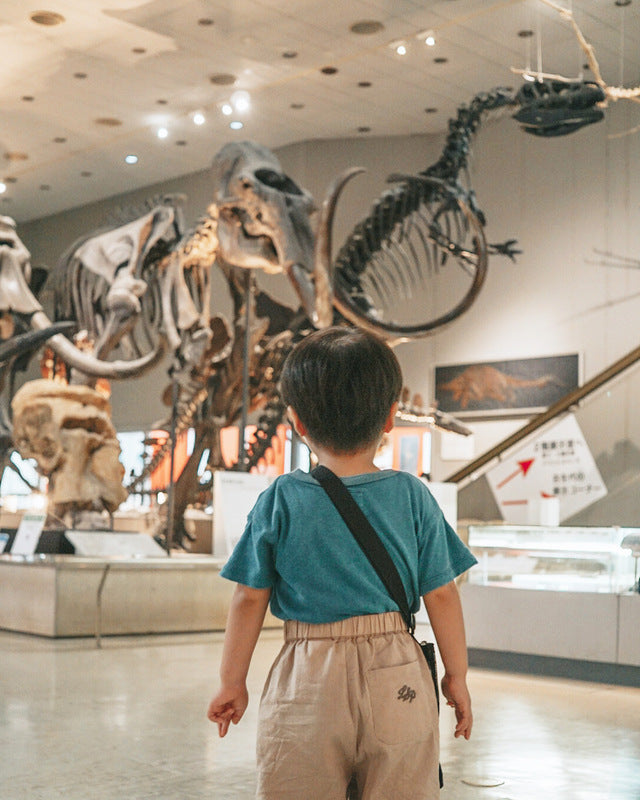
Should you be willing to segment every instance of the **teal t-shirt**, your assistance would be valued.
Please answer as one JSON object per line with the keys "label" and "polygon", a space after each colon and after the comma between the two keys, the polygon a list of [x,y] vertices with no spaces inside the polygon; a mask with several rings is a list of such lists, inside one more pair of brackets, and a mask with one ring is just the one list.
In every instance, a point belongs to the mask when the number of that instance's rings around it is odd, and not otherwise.
{"label": "teal t-shirt", "polygon": [[[271,588],[271,611],[276,617],[311,623],[333,622],[350,617],[398,610],[381,581],[323,489],[308,473],[298,471],[278,477],[259,497],[249,515],[245,531],[221,573],[223,577],[254,588]],[[420,596],[451,581],[476,563],[476,559],[445,520],[441,510],[423,482],[408,473],[385,470],[342,479],[384,543],[400,574],[413,612],[419,610]]]}

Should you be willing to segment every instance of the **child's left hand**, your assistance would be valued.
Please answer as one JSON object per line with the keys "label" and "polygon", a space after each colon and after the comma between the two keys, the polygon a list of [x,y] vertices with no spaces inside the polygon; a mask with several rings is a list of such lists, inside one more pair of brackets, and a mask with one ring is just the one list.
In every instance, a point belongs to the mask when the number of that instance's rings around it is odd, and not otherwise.
{"label": "child's left hand", "polygon": [[248,693],[245,685],[240,686],[221,687],[217,694],[214,696],[209,705],[207,715],[210,721],[217,723],[220,737],[224,737],[228,731],[230,722],[237,724],[243,716],[248,704]]}

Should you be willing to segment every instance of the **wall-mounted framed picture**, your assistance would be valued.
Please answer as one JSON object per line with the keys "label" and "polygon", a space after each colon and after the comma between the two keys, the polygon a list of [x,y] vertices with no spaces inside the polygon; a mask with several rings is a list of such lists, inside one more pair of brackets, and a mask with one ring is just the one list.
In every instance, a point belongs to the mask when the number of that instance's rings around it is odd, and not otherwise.
{"label": "wall-mounted framed picture", "polygon": [[462,417],[489,418],[499,416],[529,416],[542,411],[579,386],[580,376],[580,361],[578,353],[545,357],[437,366],[435,370],[435,395],[439,410]]}

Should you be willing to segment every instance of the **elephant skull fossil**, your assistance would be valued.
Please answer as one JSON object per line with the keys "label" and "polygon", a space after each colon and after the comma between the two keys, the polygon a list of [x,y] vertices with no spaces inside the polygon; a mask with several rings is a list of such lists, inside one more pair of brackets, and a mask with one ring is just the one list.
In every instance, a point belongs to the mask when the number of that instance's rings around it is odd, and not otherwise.
{"label": "elephant skull fossil", "polygon": [[90,387],[66,385],[52,380],[34,380],[23,385],[12,399],[14,444],[23,458],[34,458],[41,473],[49,479],[48,499],[50,511],[59,517],[70,511],[89,510],[114,512],[128,495],[122,484],[125,470],[119,460],[120,448],[111,419],[109,403],[100,393]]}

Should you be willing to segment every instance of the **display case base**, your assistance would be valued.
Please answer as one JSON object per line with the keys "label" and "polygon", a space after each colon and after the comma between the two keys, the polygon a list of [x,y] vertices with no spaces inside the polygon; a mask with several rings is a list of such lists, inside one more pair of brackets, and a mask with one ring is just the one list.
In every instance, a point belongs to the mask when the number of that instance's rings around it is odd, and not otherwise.
{"label": "display case base", "polygon": [[[162,559],[128,558],[92,558],[58,555],[37,555],[32,558],[0,557],[0,628],[48,637],[71,637],[113,635],[224,630],[234,584],[219,576],[223,561],[209,556],[173,556]],[[280,627],[281,622],[268,614],[265,627]]]}
{"label": "display case base", "polygon": [[534,673],[560,674],[565,676],[598,681],[610,679],[630,686],[640,682],[640,595],[636,593],[613,594],[604,593],[539,591],[465,583],[460,587],[471,663],[477,666],[499,667]]}
{"label": "display case base", "polygon": [[469,648],[468,652],[470,667],[482,668],[534,675],[539,675],[640,688],[640,667],[620,664],[581,661],[573,659],[538,656],[527,654]]}

